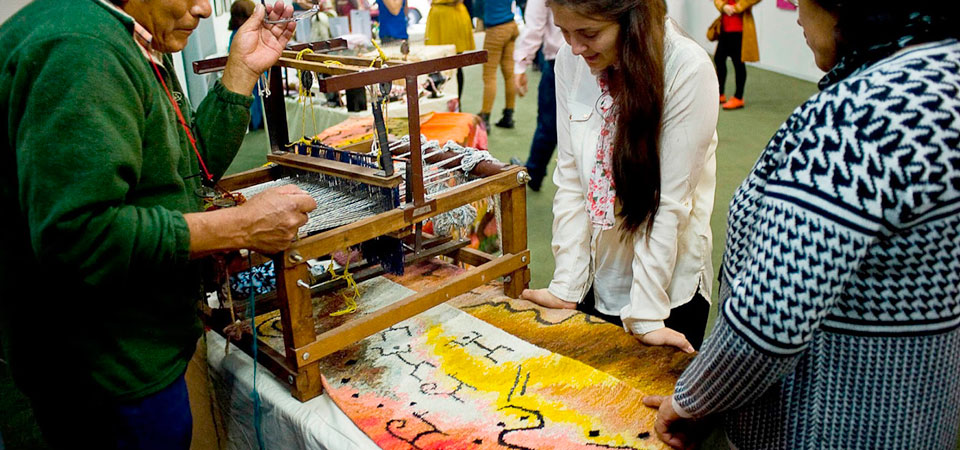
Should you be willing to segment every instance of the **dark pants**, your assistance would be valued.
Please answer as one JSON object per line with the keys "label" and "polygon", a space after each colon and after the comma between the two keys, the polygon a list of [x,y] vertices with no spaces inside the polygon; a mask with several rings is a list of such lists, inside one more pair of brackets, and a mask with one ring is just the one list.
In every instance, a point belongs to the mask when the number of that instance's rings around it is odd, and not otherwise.
{"label": "dark pants", "polygon": [[[664,322],[665,326],[683,334],[694,348],[699,350],[703,341],[710,308],[709,302],[702,296],[698,290],[693,299],[684,305],[671,309],[669,317]],[[586,297],[577,306],[577,310],[581,311],[622,327],[623,323],[620,317],[602,313],[597,310],[595,305],[596,301],[591,286]]]}
{"label": "dark pants", "polygon": [[462,112],[462,94],[464,82],[464,76],[462,68],[458,68],[456,74],[457,83],[458,91],[458,110]]}
{"label": "dark pants", "polygon": [[408,38],[403,38],[384,35],[380,35],[381,44],[385,45],[390,43],[407,39]]}
{"label": "dark pants", "polygon": [[719,37],[717,48],[714,58],[721,95],[724,91],[727,72],[726,65],[726,58],[730,58],[733,63],[735,74],[736,89],[734,97],[743,99],[746,76],[746,67],[742,60],[741,52],[742,48],[742,40],[743,36],[742,32],[722,32]]}
{"label": "dark pants", "polygon": [[542,66],[541,77],[538,87],[538,103],[537,124],[527,161],[525,165],[531,178],[529,185],[533,189],[538,191],[546,174],[547,167],[554,153],[557,143],[555,77],[554,68],[555,60],[545,60]]}
{"label": "dark pants", "polygon": [[67,395],[52,396],[48,399],[32,399],[33,411],[44,438],[51,447],[56,449],[91,448],[98,449],[179,450],[189,450],[192,434],[192,418],[184,375],[181,375],[174,383],[158,392],[143,398],[126,402],[116,402],[96,396],[88,392],[72,392]]}

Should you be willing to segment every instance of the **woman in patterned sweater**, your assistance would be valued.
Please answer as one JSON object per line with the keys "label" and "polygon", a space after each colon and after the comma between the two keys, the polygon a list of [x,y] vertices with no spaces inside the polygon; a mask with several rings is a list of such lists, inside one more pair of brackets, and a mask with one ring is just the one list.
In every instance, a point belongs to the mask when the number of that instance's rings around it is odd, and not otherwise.
{"label": "woman in patterned sweater", "polygon": [[660,438],[677,449],[691,445],[697,421],[723,412],[729,442],[737,448],[956,448],[960,413],[960,207],[960,50],[957,5],[939,0],[799,0],[800,21],[818,66],[829,73],[820,81],[821,91],[797,109],[776,133],[731,202],[727,243],[722,270],[720,318],[700,354],[682,375],[672,397],[647,397],[647,405],[660,407],[656,428]]}

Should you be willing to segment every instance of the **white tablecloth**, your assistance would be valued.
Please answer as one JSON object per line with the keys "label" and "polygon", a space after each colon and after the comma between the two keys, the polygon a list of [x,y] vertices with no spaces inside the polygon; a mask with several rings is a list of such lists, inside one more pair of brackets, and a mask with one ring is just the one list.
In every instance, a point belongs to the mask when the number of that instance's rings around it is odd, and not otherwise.
{"label": "white tablecloth", "polygon": [[[272,450],[316,449],[337,450],[371,450],[379,448],[324,394],[303,403],[292,397],[288,388],[266,369],[258,365],[256,374],[258,391],[261,399],[261,429],[266,448]],[[212,389],[222,418],[227,449],[259,449],[254,424],[254,405],[251,396],[254,375],[252,358],[236,347],[232,346],[229,354],[224,354],[225,340],[215,332],[207,332],[207,358]]]}

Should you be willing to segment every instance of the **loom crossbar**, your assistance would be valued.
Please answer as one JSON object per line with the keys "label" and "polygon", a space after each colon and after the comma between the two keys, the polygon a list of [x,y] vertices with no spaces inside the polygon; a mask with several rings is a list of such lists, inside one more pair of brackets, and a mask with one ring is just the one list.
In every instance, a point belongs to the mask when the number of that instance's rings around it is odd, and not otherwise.
{"label": "loom crossbar", "polygon": [[403,180],[399,172],[386,177],[381,170],[353,165],[337,161],[286,152],[267,154],[267,160],[283,166],[329,175],[352,180],[375,186],[391,188],[399,186]]}

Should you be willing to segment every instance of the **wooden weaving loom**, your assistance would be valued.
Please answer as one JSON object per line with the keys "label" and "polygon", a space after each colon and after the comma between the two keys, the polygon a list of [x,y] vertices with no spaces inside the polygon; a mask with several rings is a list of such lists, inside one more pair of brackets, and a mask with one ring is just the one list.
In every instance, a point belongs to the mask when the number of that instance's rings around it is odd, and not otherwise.
{"label": "wooden weaving loom", "polygon": [[[321,92],[332,92],[405,80],[409,131],[409,156],[406,162],[406,202],[399,207],[299,239],[286,251],[272,255],[257,255],[232,261],[231,272],[272,259],[277,277],[277,290],[272,302],[258,300],[254,317],[262,312],[279,309],[285,353],[280,353],[262,344],[255,357],[281,380],[287,380],[293,396],[301,401],[306,401],[322,393],[319,360],[368,336],[481,285],[503,276],[504,293],[516,299],[529,282],[526,224],[525,184],[529,177],[522,167],[483,161],[470,174],[483,177],[427,197],[424,185],[424,159],[421,151],[417,76],[485,62],[487,57],[486,51],[476,51],[419,62],[386,61],[326,53],[347,48],[344,40],[336,39],[288,48],[270,72],[269,91],[264,101],[271,152],[267,158],[271,165],[223,178],[220,183],[223,188],[232,191],[276,180],[293,171],[308,171],[385,188],[395,188],[404,181],[399,173],[394,173],[389,149],[381,151],[381,169],[355,166],[336,161],[296,154],[286,149],[289,142],[284,96],[283,68],[293,68],[327,75],[316,81]],[[312,286],[307,262],[384,235],[402,238],[411,245],[412,251],[404,256],[404,265],[441,254],[473,267],[430,291],[420,292],[335,328],[317,333],[311,296],[338,286]],[[435,237],[422,232],[422,223],[434,216],[491,196],[500,196],[502,255],[496,256],[465,247],[467,242]],[[222,335],[231,318],[207,310],[204,315],[208,325]],[[194,71],[199,74],[223,69],[225,58],[194,62]],[[356,270],[355,278],[369,278],[380,273],[377,267]],[[252,355],[252,335],[244,332],[239,346]],[[380,132],[381,149],[387,149],[385,133]],[[299,51],[308,47],[315,53],[304,54]]]}

